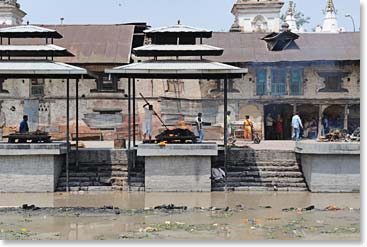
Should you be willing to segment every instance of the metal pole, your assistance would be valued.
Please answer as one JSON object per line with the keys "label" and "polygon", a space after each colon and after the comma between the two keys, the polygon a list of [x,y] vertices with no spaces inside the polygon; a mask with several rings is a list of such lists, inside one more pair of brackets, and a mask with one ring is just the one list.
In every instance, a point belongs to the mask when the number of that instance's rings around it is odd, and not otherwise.
{"label": "metal pole", "polygon": [[132,87],[133,91],[132,93],[133,95],[133,161],[132,163],[134,169],[136,166],[136,157],[135,153],[136,141],[136,82],[134,77],[133,79],[133,83]]}
{"label": "metal pole", "polygon": [[66,191],[69,192],[69,154],[70,150],[69,137],[69,117],[70,119],[69,107],[70,101],[69,103],[70,95],[70,81],[71,80],[67,79],[67,102],[66,106],[67,110],[66,123],[66,146],[67,144],[66,153]]}
{"label": "metal pole", "polygon": [[79,79],[76,79],[76,151],[75,155],[76,163],[76,167],[79,168]]}
{"label": "metal pole", "polygon": [[131,165],[131,102],[130,104],[131,98],[131,78],[129,78],[128,81],[128,169],[130,169]]}
{"label": "metal pole", "polygon": [[225,177],[225,190],[227,193],[227,179],[228,175],[227,168],[227,153],[228,133],[227,118],[228,104],[227,99],[228,101],[228,83],[227,76],[224,80],[224,167],[226,176]]}
{"label": "metal pole", "polygon": [[349,14],[348,14],[344,16],[346,17],[350,17],[352,21],[353,25],[353,32],[357,31],[354,29],[356,29],[355,26],[354,18]]}
{"label": "metal pole", "polygon": [[133,98],[133,146],[135,149],[136,143],[136,87],[135,78],[133,78],[133,83],[132,88],[133,86],[132,90],[133,90],[132,94]]}

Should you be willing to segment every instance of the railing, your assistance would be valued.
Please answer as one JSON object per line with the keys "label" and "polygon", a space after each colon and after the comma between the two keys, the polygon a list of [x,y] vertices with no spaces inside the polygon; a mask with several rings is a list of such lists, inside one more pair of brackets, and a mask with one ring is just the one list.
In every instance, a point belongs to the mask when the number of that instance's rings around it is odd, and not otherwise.
{"label": "railing", "polygon": [[271,95],[276,96],[283,95],[287,95],[287,87],[285,83],[272,83],[271,88]]}

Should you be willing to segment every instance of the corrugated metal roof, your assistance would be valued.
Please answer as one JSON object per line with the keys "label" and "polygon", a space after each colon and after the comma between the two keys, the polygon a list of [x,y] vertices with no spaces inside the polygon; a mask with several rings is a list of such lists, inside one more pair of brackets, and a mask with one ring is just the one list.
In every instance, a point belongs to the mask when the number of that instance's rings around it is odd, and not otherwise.
{"label": "corrugated metal roof", "polygon": [[350,33],[341,33],[337,34],[325,33],[299,33],[299,39],[295,41],[296,46],[291,49],[287,49],[282,51],[268,51],[266,42],[261,39],[266,35],[259,33],[233,33],[224,32],[220,33],[213,33],[213,38],[203,41],[207,44],[224,48],[223,56],[210,59],[217,61],[231,63],[246,62],[248,63],[253,62],[258,63],[267,62],[271,62],[323,61],[360,60],[360,32]]}
{"label": "corrugated metal roof", "polygon": [[87,71],[81,68],[63,63],[39,60],[12,61],[8,61],[2,60],[0,63],[0,77],[2,74],[9,75],[86,75]]}
{"label": "corrugated metal roof", "polygon": [[[54,59],[61,62],[77,64],[126,64],[130,63],[131,54],[135,25],[39,25],[42,27],[55,29],[65,37],[59,40],[55,40],[54,44],[65,48],[75,55],[75,57],[60,58]],[[33,39],[18,39],[12,40],[12,44],[39,44],[41,40]]]}
{"label": "corrugated metal roof", "polygon": [[147,30],[146,30],[143,32],[149,34],[152,33],[209,33],[213,32],[205,29],[197,28],[180,24],[177,24],[175,25],[164,27],[154,28]]}
{"label": "corrugated metal roof", "polygon": [[138,56],[219,56],[223,54],[223,49],[216,47],[208,45],[156,45],[148,45],[136,48],[132,51]]}
{"label": "corrugated metal roof", "polygon": [[224,49],[216,47],[209,45],[147,45],[145,46],[139,47],[134,49],[134,51],[215,51],[222,50]]}
{"label": "corrugated metal roof", "polygon": [[243,69],[229,65],[220,63],[203,60],[150,60],[148,61],[140,62],[114,68],[110,70],[106,70],[106,73],[117,74],[170,74],[233,74],[241,74],[247,73],[247,69]]}
{"label": "corrugated metal roof", "polygon": [[15,26],[3,28],[0,29],[0,36],[3,37],[10,37],[17,38],[21,37],[26,38],[34,37],[43,38],[41,37],[48,38],[46,37],[53,38],[62,38],[62,36],[55,30],[50,29],[38,26],[28,25],[22,25],[18,26]]}
{"label": "corrugated metal roof", "polygon": [[47,56],[52,57],[56,57],[75,56],[66,49],[65,48],[54,45],[48,44],[50,45],[0,45],[0,55],[2,56],[19,57],[43,57]]}
{"label": "corrugated metal roof", "polygon": [[0,45],[0,51],[64,51],[67,49],[56,45],[48,44],[50,45]]}

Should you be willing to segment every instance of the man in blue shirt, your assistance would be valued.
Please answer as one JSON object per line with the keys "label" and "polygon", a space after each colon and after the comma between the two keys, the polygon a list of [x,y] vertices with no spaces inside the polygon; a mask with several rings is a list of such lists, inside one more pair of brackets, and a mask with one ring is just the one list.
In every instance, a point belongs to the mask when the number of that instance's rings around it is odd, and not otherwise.
{"label": "man in blue shirt", "polygon": [[300,132],[301,128],[303,128],[302,122],[300,118],[298,113],[295,113],[292,119],[292,125],[294,132],[294,137],[297,142],[299,140]]}
{"label": "man in blue shirt", "polygon": [[25,133],[29,132],[29,127],[27,121],[28,123],[28,116],[26,115],[23,116],[23,120],[20,124],[19,131],[21,133]]}

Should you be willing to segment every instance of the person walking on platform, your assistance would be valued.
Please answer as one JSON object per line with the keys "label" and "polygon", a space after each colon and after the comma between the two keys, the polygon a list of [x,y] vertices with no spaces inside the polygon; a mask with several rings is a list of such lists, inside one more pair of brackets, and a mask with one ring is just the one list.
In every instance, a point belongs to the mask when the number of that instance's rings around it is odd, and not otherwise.
{"label": "person walking on platform", "polygon": [[246,116],[246,118],[244,122],[244,139],[247,140],[252,140],[252,136],[253,124],[252,119],[251,121],[250,116]]}
{"label": "person walking on platform", "polygon": [[295,140],[295,141],[299,141],[300,136],[300,132],[303,127],[302,123],[301,118],[300,118],[298,113],[295,113],[292,119],[293,136]]}

